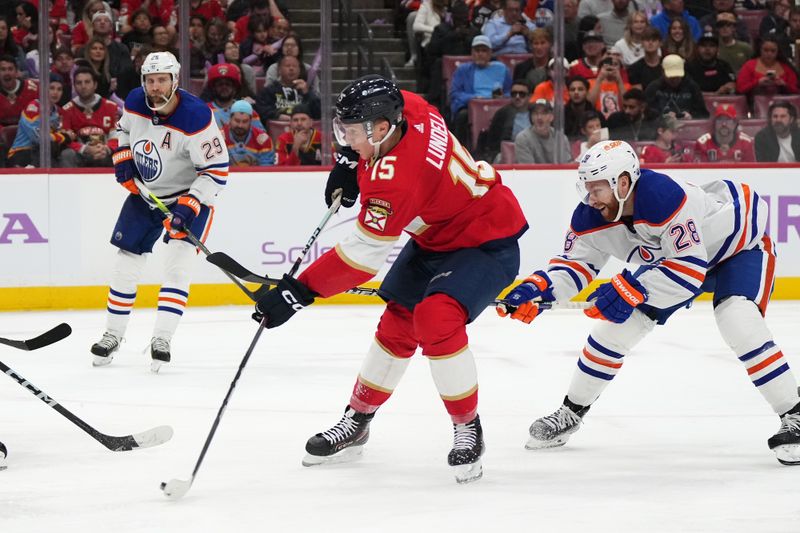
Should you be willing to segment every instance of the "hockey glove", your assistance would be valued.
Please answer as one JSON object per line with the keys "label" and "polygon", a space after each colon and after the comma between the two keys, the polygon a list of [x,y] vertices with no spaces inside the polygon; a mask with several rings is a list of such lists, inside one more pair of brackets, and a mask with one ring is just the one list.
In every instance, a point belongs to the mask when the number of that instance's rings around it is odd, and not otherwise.
{"label": "hockey glove", "polygon": [[531,323],[542,311],[536,302],[551,302],[555,300],[552,291],[552,282],[545,272],[540,270],[535,272],[522,283],[513,289],[506,297],[503,302],[496,307],[497,314],[502,317],[509,316],[513,319],[519,320],[527,324]]}
{"label": "hockey glove", "polygon": [[638,305],[647,301],[647,292],[643,285],[626,269],[611,278],[610,282],[601,285],[592,293],[588,296],[587,300],[595,302],[594,306],[583,311],[590,318],[606,320],[616,323],[623,323],[630,317],[633,311]]}
{"label": "hockey glove", "polygon": [[352,207],[355,203],[359,193],[359,188],[357,180],[357,168],[359,157],[357,153],[348,147],[343,147],[336,155],[336,162],[329,174],[325,191],[325,202],[329,208],[332,204],[334,193],[338,190],[342,190],[342,196],[341,205],[347,208]]}
{"label": "hockey glove", "polygon": [[164,220],[163,224],[169,233],[171,238],[178,239],[182,239],[187,237],[186,231],[190,228],[195,218],[200,212],[201,205],[199,200],[191,195],[182,195],[178,200],[175,206],[171,209],[172,213],[172,217]]}
{"label": "hockey glove", "polygon": [[255,311],[252,316],[259,324],[266,316],[267,320],[265,327],[269,329],[280,326],[290,319],[295,313],[312,304],[315,300],[316,294],[302,283],[287,274],[285,274],[275,287],[262,296],[255,305]]}
{"label": "hockey glove", "polygon": [[124,146],[117,149],[112,156],[116,180],[119,183],[132,194],[139,195],[139,190],[133,178],[140,177],[135,165],[130,147]]}

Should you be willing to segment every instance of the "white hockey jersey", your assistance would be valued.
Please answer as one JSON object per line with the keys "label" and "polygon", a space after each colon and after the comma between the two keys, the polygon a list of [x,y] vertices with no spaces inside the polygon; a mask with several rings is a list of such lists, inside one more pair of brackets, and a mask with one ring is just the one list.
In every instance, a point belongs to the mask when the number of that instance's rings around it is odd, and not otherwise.
{"label": "white hockey jersey", "polygon": [[553,294],[559,300],[568,300],[590,283],[610,257],[644,266],[636,275],[648,292],[647,304],[662,310],[688,300],[699,293],[707,271],[740,251],[759,246],[767,226],[768,207],[749,185],[720,180],[699,187],[644,168],[635,190],[633,221],[608,223],[593,207],[580,203],[574,212],[562,254],[551,259],[547,272],[554,285]]}
{"label": "white hockey jersey", "polygon": [[210,205],[227,181],[229,158],[225,141],[207,104],[192,94],[180,89],[175,97],[179,99],[178,106],[170,116],[160,116],[146,106],[144,89],[140,87],[131,91],[126,99],[123,114],[118,122],[117,135],[120,147],[130,146],[136,166],[142,180],[149,190],[168,204],[184,194],[192,194],[203,204]]}

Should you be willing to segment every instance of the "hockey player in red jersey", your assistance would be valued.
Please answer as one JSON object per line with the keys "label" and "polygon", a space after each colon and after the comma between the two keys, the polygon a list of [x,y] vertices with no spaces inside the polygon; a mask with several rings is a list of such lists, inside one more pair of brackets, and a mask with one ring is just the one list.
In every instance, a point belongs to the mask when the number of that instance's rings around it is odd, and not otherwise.
{"label": "hockey player in red jersey", "polygon": [[308,466],[358,457],[369,436],[369,424],[377,409],[390,397],[418,346],[429,360],[433,379],[454,427],[454,445],[447,458],[460,484],[482,477],[481,456],[484,450],[481,426],[477,411],[478,385],[474,360],[465,329],[516,276],[519,265],[518,240],[528,226],[516,199],[489,163],[474,160],[449,131],[437,109],[415,94],[399,90],[394,83],[374,74],[351,82],[337,98],[334,128],[339,143],[346,147],[337,154],[337,162],[328,179],[325,199],[330,206],[334,191],[342,190],[343,206],[352,206],[360,192],[360,211],[353,233],[308,267],[297,279],[286,276],[256,304],[257,317],[266,318],[268,328],[280,326],[318,296],[329,297],[371,279],[383,264],[404,230],[411,236],[378,290],[387,304],[341,420],[331,428],[308,439],[304,464]]}
{"label": "hockey player in red jersey", "polygon": [[755,162],[754,142],[752,138],[738,129],[738,123],[735,108],[729,104],[719,104],[714,111],[713,131],[705,134],[697,139],[694,150],[697,162]]}

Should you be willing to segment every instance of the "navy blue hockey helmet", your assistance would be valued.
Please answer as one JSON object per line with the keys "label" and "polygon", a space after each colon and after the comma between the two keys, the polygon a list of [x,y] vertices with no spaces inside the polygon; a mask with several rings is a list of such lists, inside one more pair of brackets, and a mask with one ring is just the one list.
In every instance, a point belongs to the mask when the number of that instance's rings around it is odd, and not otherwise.
{"label": "navy blue hockey helmet", "polygon": [[370,74],[357,79],[344,88],[337,99],[335,107],[336,116],[341,123],[347,124],[372,122],[383,117],[392,125],[398,125],[402,120],[402,115],[404,100],[400,91],[394,82],[376,74]]}

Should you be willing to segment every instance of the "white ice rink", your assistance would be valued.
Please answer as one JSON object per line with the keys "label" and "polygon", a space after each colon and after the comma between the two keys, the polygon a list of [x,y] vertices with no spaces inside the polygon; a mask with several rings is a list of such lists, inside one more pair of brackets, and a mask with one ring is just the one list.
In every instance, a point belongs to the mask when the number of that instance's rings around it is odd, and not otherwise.
{"label": "white ice rink", "polygon": [[[92,369],[88,349],[103,331],[103,312],[0,313],[0,337],[28,338],[66,320],[75,331],[68,339],[33,353],[0,346],[0,359],[103,433],[122,435],[169,423],[176,433],[164,446],[129,452],[110,452],[7,377],[0,380],[0,439],[9,447],[8,469],[0,474],[0,530],[4,533],[43,532],[414,532],[782,532],[800,532],[800,467],[781,467],[765,443],[780,425],[716,332],[709,303],[700,303],[657,330],[639,346],[565,448],[541,452],[525,451],[527,428],[535,417],[551,413],[561,402],[592,321],[576,311],[550,311],[528,327],[487,312],[470,328],[471,345],[477,357],[480,385],[480,411],[487,441],[483,479],[467,486],[456,485],[445,458],[452,442],[452,427],[433,385],[425,358],[417,354],[395,395],[377,414],[363,459],[352,464],[305,468],[300,465],[307,437],[338,422],[382,307],[320,306],[310,308],[280,329],[265,332],[236,390],[193,488],[181,501],[168,501],[159,490],[160,481],[188,478],[221,401],[256,328],[246,307],[189,308],[173,343],[173,362],[151,375],[147,347],[155,314],[148,310],[135,310],[124,346],[110,367]],[[772,302],[767,321],[796,372],[800,367],[800,303]]]}

